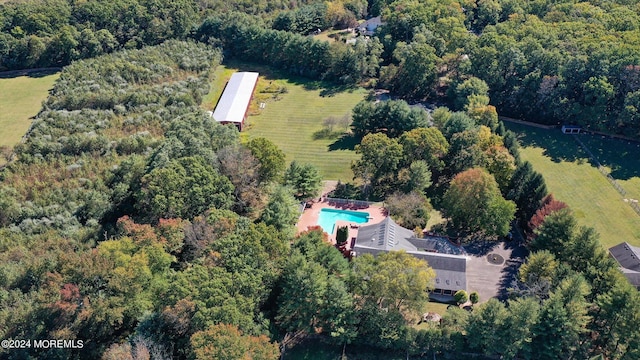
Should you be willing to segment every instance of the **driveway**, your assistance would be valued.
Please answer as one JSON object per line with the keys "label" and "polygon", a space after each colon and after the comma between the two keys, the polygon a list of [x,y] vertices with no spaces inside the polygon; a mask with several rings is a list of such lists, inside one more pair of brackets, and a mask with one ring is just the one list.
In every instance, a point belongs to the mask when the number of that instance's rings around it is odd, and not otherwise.
{"label": "driveway", "polygon": [[[481,244],[473,244],[476,246],[464,246],[469,256],[467,263],[467,289],[469,293],[476,291],[480,296],[480,302],[484,302],[493,297],[497,297],[504,300],[507,296],[507,290],[515,278],[517,271],[525,256],[527,251],[517,240],[510,242],[485,242]],[[488,257],[492,254],[496,254],[502,257],[505,261],[493,261],[501,263],[498,265],[490,263]]]}

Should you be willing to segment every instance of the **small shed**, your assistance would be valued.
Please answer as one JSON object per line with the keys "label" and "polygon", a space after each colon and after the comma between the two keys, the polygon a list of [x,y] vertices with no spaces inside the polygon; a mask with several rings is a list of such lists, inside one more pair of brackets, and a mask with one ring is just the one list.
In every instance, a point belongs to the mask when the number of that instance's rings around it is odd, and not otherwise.
{"label": "small shed", "polygon": [[565,134],[578,134],[580,133],[582,129],[580,126],[572,125],[563,125],[561,129],[564,135]]}
{"label": "small shed", "polygon": [[222,124],[227,124],[231,123],[237,126],[240,131],[243,129],[252,96],[258,80],[259,73],[255,72],[237,72],[232,75],[225,88],[212,115],[215,120]]}

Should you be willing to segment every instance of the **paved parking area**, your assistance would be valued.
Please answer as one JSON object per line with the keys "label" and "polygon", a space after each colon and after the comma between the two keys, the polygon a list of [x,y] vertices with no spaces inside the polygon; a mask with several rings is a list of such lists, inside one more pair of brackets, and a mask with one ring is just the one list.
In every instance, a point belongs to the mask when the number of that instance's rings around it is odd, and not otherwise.
{"label": "paved parking area", "polygon": [[[514,279],[520,264],[523,260],[526,253],[526,249],[515,242],[487,242],[478,246],[464,246],[470,256],[467,262],[467,289],[469,293],[476,291],[480,296],[480,302],[484,302],[493,297],[506,298],[508,289]],[[500,265],[491,264],[486,257],[493,253],[501,255],[506,261]]]}

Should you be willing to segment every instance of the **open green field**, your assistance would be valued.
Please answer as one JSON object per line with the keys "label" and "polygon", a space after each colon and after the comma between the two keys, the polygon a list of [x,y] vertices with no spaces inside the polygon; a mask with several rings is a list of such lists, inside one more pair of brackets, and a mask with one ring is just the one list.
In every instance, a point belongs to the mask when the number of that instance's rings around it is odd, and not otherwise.
{"label": "open green field", "polygon": [[29,127],[31,122],[31,118],[37,115],[42,106],[42,102],[47,98],[49,91],[60,74],[56,73],[43,76],[22,76],[7,78],[0,77],[0,146],[13,146],[18,143]]}
{"label": "open green field", "polygon": [[[588,157],[570,135],[564,135],[557,129],[543,129],[506,122],[504,126],[518,134],[522,146],[521,151],[522,159],[530,161],[535,169],[544,176],[548,189],[558,199],[568,204],[575,214],[580,224],[595,228],[600,234],[602,244],[608,248],[624,241],[640,247],[640,218],[595,166],[589,162]],[[611,175],[628,191],[627,197],[640,193],[640,162],[636,145],[617,140],[607,139],[591,135],[580,135],[580,139],[585,143],[603,165],[608,166],[612,171]]]}
{"label": "open green field", "polygon": [[598,159],[599,162],[610,171],[610,175],[620,184],[627,193],[625,197],[632,199],[640,199],[640,143],[636,143],[597,135],[592,135],[579,137]]}
{"label": "open green field", "polygon": [[[322,136],[323,120],[330,116],[340,117],[351,113],[352,108],[366,96],[365,89],[344,89],[327,87],[322,83],[299,78],[291,78],[263,66],[251,64],[231,62],[218,67],[215,72],[210,93],[204,98],[202,107],[212,111],[220,96],[225,83],[234,71],[256,71],[261,74],[250,109],[247,123],[242,135],[244,139],[259,137],[264,137],[272,141],[285,152],[288,161],[295,160],[302,163],[310,163],[317,167],[325,180],[335,180],[350,181],[353,175],[349,164],[358,157],[353,150],[356,141],[343,132],[347,128],[342,127],[339,132],[334,131],[333,136]],[[264,109],[260,109],[259,103],[265,103]]]}

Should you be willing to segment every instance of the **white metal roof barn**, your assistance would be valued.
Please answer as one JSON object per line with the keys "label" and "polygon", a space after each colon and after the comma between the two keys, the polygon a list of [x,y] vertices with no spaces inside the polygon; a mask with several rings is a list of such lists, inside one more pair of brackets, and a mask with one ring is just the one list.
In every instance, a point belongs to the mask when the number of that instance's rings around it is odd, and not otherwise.
{"label": "white metal roof barn", "polygon": [[234,123],[241,130],[242,130],[250,102],[258,79],[259,73],[255,72],[239,72],[233,74],[229,80],[213,113],[213,118],[218,122],[222,124]]}

